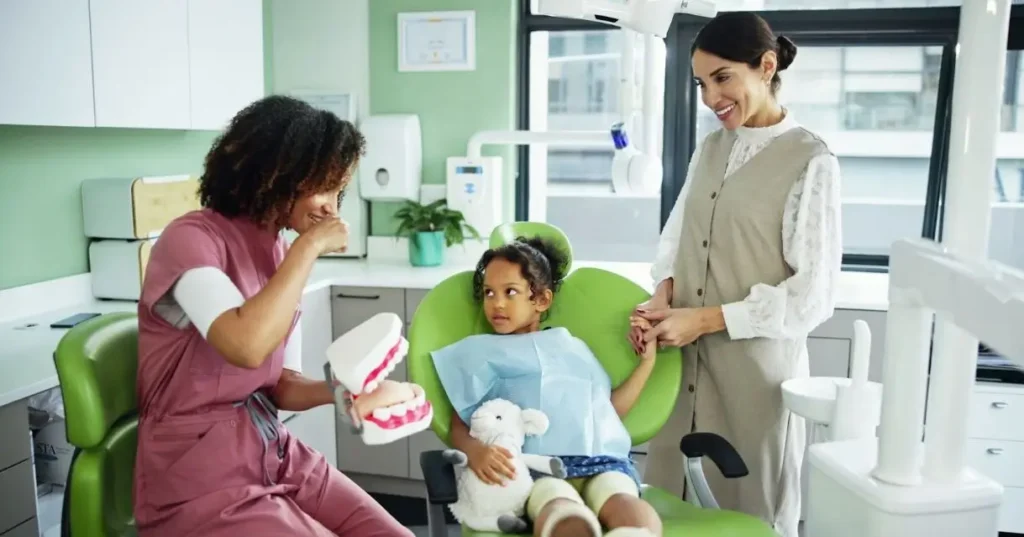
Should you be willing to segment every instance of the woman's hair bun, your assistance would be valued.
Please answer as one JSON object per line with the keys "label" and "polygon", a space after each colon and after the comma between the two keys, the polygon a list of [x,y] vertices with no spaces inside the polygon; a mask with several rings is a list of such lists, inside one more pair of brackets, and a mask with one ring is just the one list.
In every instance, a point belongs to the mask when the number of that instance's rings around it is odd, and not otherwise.
{"label": "woman's hair bun", "polygon": [[778,65],[777,70],[782,71],[788,68],[794,60],[797,53],[797,47],[791,39],[785,36],[778,36],[776,40],[777,46]]}

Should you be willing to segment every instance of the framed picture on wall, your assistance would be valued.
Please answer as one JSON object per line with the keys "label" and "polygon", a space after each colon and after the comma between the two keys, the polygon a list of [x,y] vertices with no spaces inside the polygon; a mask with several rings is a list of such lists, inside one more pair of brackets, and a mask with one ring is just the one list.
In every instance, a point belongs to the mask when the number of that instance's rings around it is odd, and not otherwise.
{"label": "framed picture on wall", "polygon": [[475,11],[435,11],[433,12],[414,12],[398,13],[398,60],[400,72],[433,71],[475,71]]}

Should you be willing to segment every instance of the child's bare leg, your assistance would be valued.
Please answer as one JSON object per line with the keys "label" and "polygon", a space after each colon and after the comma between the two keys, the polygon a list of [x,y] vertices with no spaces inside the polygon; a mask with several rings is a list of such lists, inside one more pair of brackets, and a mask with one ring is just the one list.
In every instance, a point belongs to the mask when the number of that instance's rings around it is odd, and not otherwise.
{"label": "child's bare leg", "polygon": [[574,487],[562,479],[543,477],[535,482],[527,503],[527,514],[534,523],[534,537],[601,537],[600,524],[594,512],[587,507]]}
{"label": "child's bare leg", "polygon": [[[599,513],[599,518],[602,524],[610,530],[618,528],[644,528],[649,531],[651,535],[659,537],[662,535],[662,526],[660,518],[650,504],[640,498],[626,494],[616,494],[607,500]],[[626,532],[621,532],[624,537],[628,536]]]}
{"label": "child's bare leg", "polygon": [[606,472],[591,479],[583,493],[587,506],[597,513],[600,521],[609,531],[608,536],[632,537],[634,535],[646,535],[661,536],[662,528],[660,518],[650,504],[640,498],[637,486],[631,477],[621,472]]}

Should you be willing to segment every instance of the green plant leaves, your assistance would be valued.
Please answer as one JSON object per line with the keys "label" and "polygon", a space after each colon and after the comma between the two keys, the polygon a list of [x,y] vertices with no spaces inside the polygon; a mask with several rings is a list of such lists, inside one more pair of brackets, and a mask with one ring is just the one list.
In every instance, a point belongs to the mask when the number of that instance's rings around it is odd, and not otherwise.
{"label": "green plant leaves", "polygon": [[468,235],[478,240],[482,237],[474,227],[466,222],[462,212],[448,208],[446,199],[440,199],[426,205],[410,200],[406,201],[394,216],[399,222],[396,236],[407,237],[417,232],[424,232],[443,231],[447,246],[462,244]]}

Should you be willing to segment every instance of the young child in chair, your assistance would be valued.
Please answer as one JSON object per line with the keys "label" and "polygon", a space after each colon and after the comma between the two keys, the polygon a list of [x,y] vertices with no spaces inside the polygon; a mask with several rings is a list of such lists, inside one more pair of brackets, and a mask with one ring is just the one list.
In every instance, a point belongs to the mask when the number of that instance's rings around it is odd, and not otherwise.
{"label": "young child in chair", "polygon": [[[467,407],[472,399],[505,398],[525,407],[534,407],[539,399],[552,425],[539,441],[543,454],[561,457],[567,472],[567,480],[546,476],[536,479],[525,509],[537,537],[600,537],[603,525],[613,537],[661,536],[661,521],[653,508],[639,497],[639,476],[629,456],[631,441],[622,420],[636,402],[654,366],[656,349],[654,342],[644,349],[633,372],[619,387],[612,389],[610,379],[587,345],[563,328],[540,329],[542,317],[550,308],[568,265],[566,256],[554,245],[540,238],[521,239],[484,253],[477,266],[472,289],[495,333],[473,336],[433,354],[440,378],[456,409],[452,416],[451,435],[452,446],[467,454],[469,468],[484,482],[498,485],[515,475],[510,452],[501,447],[486,444],[470,436],[468,428],[460,414],[472,414],[470,409],[460,408],[452,394],[468,384],[491,383],[460,399]],[[519,533],[528,529],[525,521],[510,516],[499,519],[499,526],[505,533]],[[556,452],[582,438],[596,438],[586,446],[572,453]],[[572,407],[575,412],[560,412],[559,407]],[[532,364],[543,362],[540,373]],[[531,439],[523,449],[529,454]],[[475,365],[487,361],[489,366]]]}

